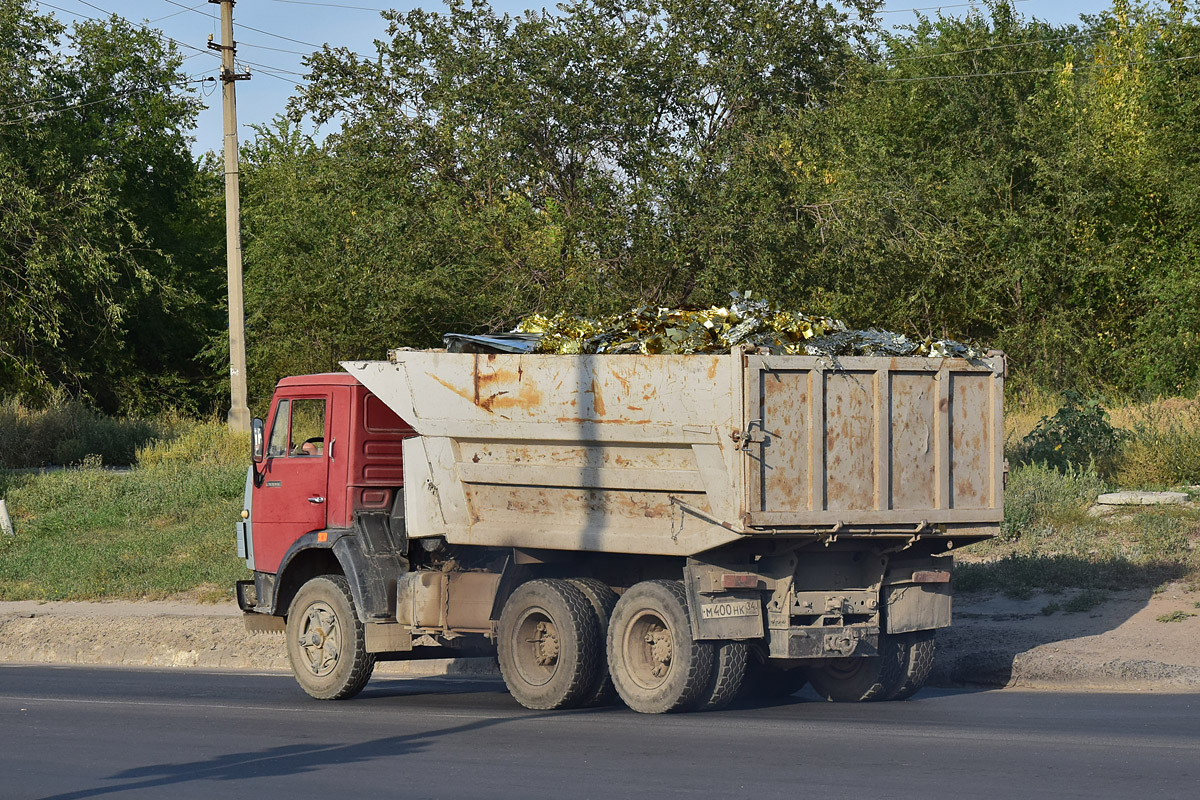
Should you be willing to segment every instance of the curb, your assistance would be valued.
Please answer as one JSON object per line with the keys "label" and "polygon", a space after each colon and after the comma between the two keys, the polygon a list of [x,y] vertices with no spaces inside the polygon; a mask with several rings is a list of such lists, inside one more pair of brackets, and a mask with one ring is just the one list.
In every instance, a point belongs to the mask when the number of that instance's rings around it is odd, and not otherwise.
{"label": "curb", "polygon": [[[9,604],[0,610],[0,663],[98,665],[128,667],[180,668],[290,672],[283,635],[247,633],[240,616],[225,609],[189,609],[149,604],[130,611],[100,604],[48,605]],[[975,626],[964,620],[938,638],[938,656],[928,685],[937,687],[1042,688],[1065,690],[1126,691],[1146,690],[1200,692],[1200,666],[1165,663],[1151,659],[1124,659],[1098,654],[1083,656],[1051,646],[1014,647],[1012,629]],[[376,673],[382,676],[407,677],[455,676],[497,678],[500,674],[494,657],[379,662]],[[978,633],[988,634],[980,642]]]}
{"label": "curb", "polygon": [[[251,634],[245,630],[240,615],[198,616],[79,616],[58,613],[41,615],[26,613],[0,615],[0,663],[93,665],[103,666],[247,670],[290,673],[282,634]],[[487,677],[500,675],[494,658],[450,658],[379,662],[375,671],[382,675],[421,677],[449,675]]]}

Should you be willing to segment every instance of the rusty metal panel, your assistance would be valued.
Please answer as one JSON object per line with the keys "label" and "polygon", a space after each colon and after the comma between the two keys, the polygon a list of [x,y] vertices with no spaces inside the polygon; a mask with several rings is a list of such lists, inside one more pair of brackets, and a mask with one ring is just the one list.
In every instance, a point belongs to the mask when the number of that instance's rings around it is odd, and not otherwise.
{"label": "rusty metal panel", "polygon": [[752,464],[750,492],[756,496],[758,508],[800,511],[812,509],[811,465],[814,449],[810,398],[812,370],[773,370],[763,372],[759,382],[754,419],[762,420],[760,428],[765,438],[760,448],[754,448],[748,452]]}
{"label": "rusty metal panel", "polygon": [[815,530],[826,525],[838,531],[848,526],[874,527],[881,533],[906,525],[921,527],[972,524],[977,532],[1002,519],[1001,465],[1002,461],[1002,360],[891,358],[846,358],[833,365],[808,357],[755,356],[747,359],[745,428],[760,426],[763,434],[745,449],[748,463],[745,524],[753,528],[785,528]]}
{"label": "rusty metal panel", "polygon": [[860,511],[874,508],[876,443],[875,433],[874,384],[875,374],[862,371],[846,371],[825,373],[825,410],[824,429],[825,455],[825,509],[832,511],[847,510]]}
{"label": "rusty metal panel", "polygon": [[741,517],[741,458],[729,433],[740,423],[740,404],[730,397],[741,378],[738,356],[566,356],[396,351],[392,363],[350,362],[343,366],[414,427],[424,445],[406,454],[406,483],[420,482],[406,491],[409,537],[445,536],[452,543],[597,551],[686,555],[732,541],[740,535],[732,523]]}
{"label": "rusty metal panel", "polygon": [[890,426],[891,466],[890,507],[894,509],[924,509],[936,507],[936,452],[935,423],[937,388],[933,376],[926,373],[894,373],[890,375],[891,395]]}
{"label": "rusty metal panel", "polygon": [[992,466],[990,390],[992,379],[990,375],[950,373],[951,404],[950,425],[951,435],[949,508],[978,509],[990,505],[992,493],[989,479]]}

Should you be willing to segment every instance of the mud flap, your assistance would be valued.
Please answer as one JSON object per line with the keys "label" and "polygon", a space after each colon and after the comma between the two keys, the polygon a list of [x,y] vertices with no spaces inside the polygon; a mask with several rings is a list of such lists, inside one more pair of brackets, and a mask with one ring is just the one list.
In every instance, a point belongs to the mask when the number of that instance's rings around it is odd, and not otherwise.
{"label": "mud flap", "polygon": [[950,584],[945,583],[931,584],[898,584],[885,587],[886,613],[886,632],[890,634],[932,629],[951,626],[952,600]]}
{"label": "mud flap", "polygon": [[764,635],[762,592],[752,589],[714,591],[713,575],[725,572],[724,568],[705,564],[689,563],[684,572],[689,614],[694,640],[736,640],[761,639]]}

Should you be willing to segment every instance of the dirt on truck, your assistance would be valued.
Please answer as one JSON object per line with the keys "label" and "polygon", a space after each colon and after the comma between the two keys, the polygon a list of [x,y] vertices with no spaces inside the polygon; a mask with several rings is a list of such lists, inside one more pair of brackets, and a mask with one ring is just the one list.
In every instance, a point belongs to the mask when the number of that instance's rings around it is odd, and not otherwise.
{"label": "dirt on truck", "polygon": [[253,457],[237,544],[255,578],[238,583],[237,596],[250,628],[284,630],[291,667],[302,689],[318,699],[348,698],[364,688],[376,661],[495,654],[511,695],[528,708],[555,709],[620,701],[646,713],[720,708],[740,693],[789,694],[807,682],[830,701],[904,700],[922,687],[933,666],[936,630],[951,625],[952,550],[996,534],[1003,515],[1003,358],[823,357],[771,354],[749,346],[721,354],[671,355],[559,355],[395,350],[386,361],[345,362],[343,373],[285,378],[274,391],[268,421],[254,420]]}

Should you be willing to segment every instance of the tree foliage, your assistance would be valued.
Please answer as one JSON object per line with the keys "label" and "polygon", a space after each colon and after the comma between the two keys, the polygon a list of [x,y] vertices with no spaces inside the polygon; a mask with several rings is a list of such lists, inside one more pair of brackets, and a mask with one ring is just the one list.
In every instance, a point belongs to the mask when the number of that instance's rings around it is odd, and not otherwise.
{"label": "tree foliage", "polygon": [[116,17],[103,22],[80,22],[69,29],[23,0],[0,0],[0,384],[4,392],[43,399],[62,387],[112,412],[171,404],[195,406],[206,393],[194,385],[200,366],[198,351],[212,331],[213,246],[219,233],[209,205],[212,195],[187,147],[198,105],[180,69],[182,58],[159,38]]}
{"label": "tree foliage", "polygon": [[[330,47],[310,57],[311,80],[290,110],[330,129],[320,146],[281,122],[249,149],[252,218],[247,248],[258,371],[330,368],[343,356],[379,356],[388,345],[434,346],[443,331],[502,329],[530,310],[602,313],[639,303],[719,303],[732,288],[751,288],[809,310],[914,333],[977,339],[1010,351],[1017,385],[1111,389],[1129,393],[1185,391],[1196,382],[1195,239],[1190,223],[1195,206],[1197,26],[1192,6],[1179,0],[1166,9],[1117,1],[1111,10],[1066,27],[1026,18],[1001,0],[960,17],[921,18],[909,31],[883,35],[869,24],[876,3],[853,3],[846,14],[816,3],[743,0],[728,8],[699,0],[578,0],[553,13],[498,16],[483,2],[454,1],[442,12],[389,12],[374,59]],[[310,276],[301,288],[288,283],[298,269]],[[291,347],[298,330],[313,342]]]}
{"label": "tree foliage", "polygon": [[[800,309],[914,334],[974,339],[1009,352],[1013,386],[1166,395],[1200,389],[1196,212],[1200,206],[1200,27],[1195,0],[1146,5],[1128,0],[1066,27],[1044,23],[1001,0],[956,16],[920,17],[910,29],[886,33],[876,23],[877,0],[830,4],[809,0],[574,0],[551,12],[498,15],[482,0],[453,0],[436,11],[385,12],[372,57],[328,46],[306,59],[310,73],[287,110],[243,147],[243,220],[251,394],[260,403],[281,375],[331,369],[343,358],[379,357],[391,346],[437,346],[443,333],[505,330],[530,311],[602,314],[641,304],[707,304],[745,288]],[[195,101],[180,87],[180,58],[156,37],[117,20],[66,30],[16,0],[1,0],[0,53],[7,80],[0,88],[0,381],[29,394],[59,386],[112,407],[150,406],[164,397],[208,398],[220,384],[197,379],[201,343],[212,376],[225,373],[218,175],[185,152]]]}

